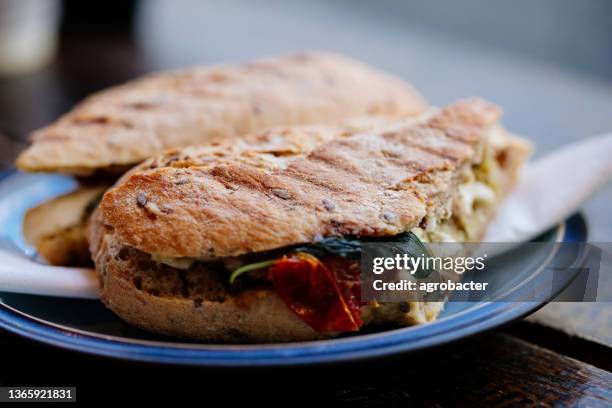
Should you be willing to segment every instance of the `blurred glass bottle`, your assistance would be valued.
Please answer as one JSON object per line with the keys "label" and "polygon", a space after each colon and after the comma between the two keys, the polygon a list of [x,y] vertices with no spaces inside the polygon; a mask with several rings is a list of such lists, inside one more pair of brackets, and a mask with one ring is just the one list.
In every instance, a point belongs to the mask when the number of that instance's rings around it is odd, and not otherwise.
{"label": "blurred glass bottle", "polygon": [[59,0],[0,0],[0,76],[14,76],[27,74],[45,66],[53,57],[57,48],[61,8]]}

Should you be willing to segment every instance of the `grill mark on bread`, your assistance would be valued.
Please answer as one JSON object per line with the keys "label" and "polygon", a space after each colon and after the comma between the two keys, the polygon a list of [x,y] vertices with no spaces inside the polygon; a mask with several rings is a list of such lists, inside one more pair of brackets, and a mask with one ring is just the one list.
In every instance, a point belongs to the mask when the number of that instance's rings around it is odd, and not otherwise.
{"label": "grill mark on bread", "polygon": [[106,126],[120,128],[131,129],[135,126],[130,121],[120,118],[103,115],[90,115],[85,114],[81,115],[76,115],[74,119],[73,118],[73,123],[78,126]]}
{"label": "grill mark on bread", "polygon": [[[474,104],[472,110],[457,110],[445,109],[433,116],[427,121],[426,126],[440,130],[449,137],[459,141],[471,144],[478,142],[478,130],[486,127],[491,117],[498,117],[502,114],[500,108],[494,105],[485,103]],[[452,126],[453,123],[462,123],[462,126]]]}
{"label": "grill mark on bread", "polygon": [[[308,172],[303,168],[292,173],[294,176],[305,179],[312,183],[322,187],[328,187],[332,186],[337,173],[340,172],[349,177],[354,177],[364,182],[377,185],[382,183],[388,185],[392,189],[396,190],[401,181],[381,178],[385,174],[374,173],[368,168],[377,166],[386,169],[388,174],[402,174],[405,179],[413,179],[424,172],[440,170],[448,167],[445,156],[433,151],[426,150],[415,144],[408,144],[410,149],[421,151],[416,155],[431,160],[437,157],[444,159],[435,163],[436,167],[424,167],[421,161],[404,159],[406,149],[397,151],[392,155],[388,154],[389,150],[385,148],[375,149],[360,149],[359,142],[355,137],[351,140],[344,140],[336,144],[340,149],[334,150],[335,154],[325,147],[316,150],[308,157],[316,163],[309,162],[312,168]],[[353,165],[349,166],[345,164],[351,158],[362,166],[363,171],[358,167]],[[329,178],[321,179],[326,170],[329,170]],[[315,164],[322,159],[324,165],[323,169]],[[291,168],[295,171],[295,165]],[[383,163],[380,159],[384,159]]]}
{"label": "grill mark on bread", "polygon": [[[442,111],[424,124],[413,123],[399,127],[394,136],[381,129],[333,139],[306,155],[297,154],[286,167],[261,167],[236,160],[185,169],[161,168],[134,174],[106,194],[101,206],[105,220],[114,226],[119,239],[146,252],[173,257],[221,257],[266,250],[307,242],[329,235],[346,235],[369,236],[394,235],[418,225],[434,203],[449,195],[461,166],[469,164],[474,155],[474,149],[486,131],[498,118],[499,110],[483,101],[467,100],[456,104]],[[174,210],[171,214],[162,214],[151,221],[137,207],[124,205],[137,191],[146,191],[149,197],[158,197],[156,205],[169,204]],[[467,145],[439,135],[440,129],[425,127],[432,122],[446,125],[445,133],[471,140]],[[418,137],[428,137],[446,150],[424,151]],[[339,210],[331,214],[322,204],[322,200],[332,196]],[[194,182],[182,185],[173,183],[178,175],[190,177]],[[272,192],[274,188],[285,190],[289,198],[282,198]],[[399,153],[397,158],[385,157],[384,149]],[[455,160],[446,158],[452,152]],[[473,120],[472,115],[483,115]]]}
{"label": "grill mark on bread", "polygon": [[438,130],[436,131],[426,127],[420,126],[415,128],[415,131],[411,133],[403,133],[395,131],[385,133],[381,135],[383,139],[396,142],[400,140],[405,144],[424,152],[435,155],[448,160],[456,161],[466,154],[470,154],[472,149],[471,144],[463,140],[453,138]]}

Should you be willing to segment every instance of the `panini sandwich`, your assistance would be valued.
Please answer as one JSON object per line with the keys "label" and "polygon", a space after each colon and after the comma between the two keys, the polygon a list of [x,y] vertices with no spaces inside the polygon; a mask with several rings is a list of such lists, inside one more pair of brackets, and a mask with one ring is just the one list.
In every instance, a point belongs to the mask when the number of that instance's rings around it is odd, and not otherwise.
{"label": "panini sandwich", "polygon": [[[152,75],[93,95],[51,125],[35,132],[31,137],[32,145],[18,157],[16,164],[19,169],[30,172],[56,172],[77,175],[91,186],[82,191],[76,191],[35,209],[26,215],[24,235],[49,262],[60,265],[79,264],[90,258],[83,239],[85,222],[88,218],[86,197],[97,197],[91,188],[92,180],[107,180],[92,189],[103,190],[119,175],[136,164],[167,149],[190,145],[213,145],[239,139],[249,133],[280,125],[336,122],[353,116],[374,115],[398,117],[419,115],[427,108],[424,100],[410,85],[399,79],[346,57],[324,52],[313,52],[258,60],[249,63],[195,68]],[[64,222],[39,222],[59,215]],[[61,215],[62,210],[72,214]]]}
{"label": "panini sandwich", "polygon": [[350,240],[358,243],[375,239],[396,240],[410,234],[428,241],[478,241],[501,199],[513,185],[518,169],[530,151],[529,143],[505,131],[498,123],[501,111],[494,105],[472,98],[415,119],[343,126],[304,126],[272,130],[255,136],[261,143],[218,151],[194,148],[172,152],[123,177],[117,185],[106,193],[93,216],[89,233],[90,244],[101,286],[101,297],[106,305],[125,321],[149,331],[208,341],[249,342],[295,341],[323,338],[377,324],[411,325],[434,320],[443,306],[438,302],[399,302],[383,304],[360,302],[359,261],[347,258],[329,244]]}

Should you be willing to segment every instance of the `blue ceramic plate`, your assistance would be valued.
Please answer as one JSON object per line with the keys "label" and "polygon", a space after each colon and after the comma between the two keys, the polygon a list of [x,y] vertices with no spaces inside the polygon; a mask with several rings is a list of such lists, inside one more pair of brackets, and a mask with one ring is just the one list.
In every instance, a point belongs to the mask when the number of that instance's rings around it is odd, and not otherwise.
{"label": "blue ceramic plate", "polygon": [[[206,366],[273,366],[346,361],[419,350],[455,340],[493,328],[524,316],[538,309],[545,302],[515,302],[449,303],[438,320],[430,324],[361,334],[321,341],[267,345],[231,345],[191,343],[171,338],[148,334],[124,323],[116,317],[98,301],[69,299],[5,293],[0,293],[0,327],[23,336],[60,347],[100,355],[133,360],[163,363]],[[26,209],[38,203],[74,188],[75,182],[71,178],[54,175],[28,175],[15,172],[0,174],[0,239],[4,245],[30,255],[33,250],[24,242],[21,232],[21,220]],[[532,251],[507,265],[501,270],[485,271],[494,274],[511,273],[514,279],[528,280],[538,275],[552,256],[544,249],[540,251]],[[586,240],[587,230],[584,220],[580,215],[576,215],[543,235],[538,240],[550,242],[582,242]]]}

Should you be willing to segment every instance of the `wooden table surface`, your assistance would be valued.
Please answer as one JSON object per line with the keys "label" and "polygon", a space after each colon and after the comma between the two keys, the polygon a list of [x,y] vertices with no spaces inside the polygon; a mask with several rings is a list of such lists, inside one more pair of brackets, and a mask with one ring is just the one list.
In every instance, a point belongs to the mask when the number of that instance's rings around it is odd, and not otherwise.
{"label": "wooden table surface", "polygon": [[[24,78],[0,79],[0,166],[9,167],[30,131],[53,120],[90,92],[124,81],[145,72],[203,62],[237,60],[294,50],[325,47],[353,55],[411,80],[435,104],[445,104],[466,95],[481,95],[504,106],[507,127],[536,141],[538,156],[563,144],[612,129],[612,83],[468,43],[415,28],[392,24],[382,25],[376,18],[343,11],[342,18],[334,18],[334,9],[326,9],[326,18],[338,23],[318,30],[321,16],[310,10],[280,8],[271,14],[245,3],[238,18],[231,6],[207,3],[206,10],[180,27],[172,24],[172,12],[164,9],[147,13],[135,39],[121,34],[64,36],[58,59],[47,69]],[[201,398],[203,403],[215,397],[251,402],[256,394],[271,400],[285,401],[288,393],[302,401],[324,401],[332,405],[402,406],[408,404],[439,406],[554,405],[612,406],[612,317],[610,303],[572,304],[550,304],[523,322],[462,341],[419,353],[370,362],[336,366],[259,371],[252,370],[228,371],[160,367],[98,358],[39,345],[7,333],[0,333],[0,384],[77,385],[80,400],[114,401],[114,394],[105,391],[117,388],[117,392],[141,400],[189,396]],[[593,242],[612,241],[612,218],[609,213],[612,191],[609,187],[584,206]]]}

